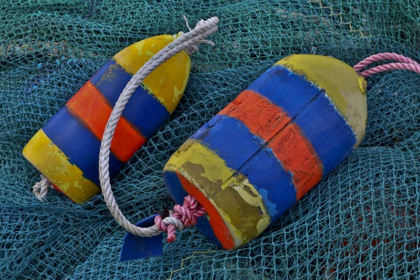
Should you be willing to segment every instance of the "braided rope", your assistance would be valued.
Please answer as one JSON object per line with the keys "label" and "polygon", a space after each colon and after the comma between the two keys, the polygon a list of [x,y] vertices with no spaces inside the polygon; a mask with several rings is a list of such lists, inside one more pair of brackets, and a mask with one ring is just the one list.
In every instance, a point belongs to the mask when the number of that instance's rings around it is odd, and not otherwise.
{"label": "braided rope", "polygon": [[400,55],[396,53],[380,53],[368,57],[361,61],[356,65],[353,67],[356,72],[358,72],[370,64],[374,62],[386,60],[394,60],[402,63],[417,64],[419,64],[417,62],[409,58],[402,55]]}
{"label": "braided rope", "polygon": [[[380,53],[368,57],[361,61],[353,67],[356,72],[361,76],[365,78],[377,73],[392,70],[407,70],[415,72],[420,74],[420,64],[413,60],[405,56],[394,53]],[[361,70],[370,64],[376,62],[385,60],[394,60],[398,63],[391,63],[377,66],[359,73]]]}
{"label": "braided rope", "polygon": [[52,184],[47,178],[42,175],[41,176],[41,180],[34,185],[33,187],[33,191],[32,191],[35,197],[42,201],[46,198],[48,191],[49,187],[53,185]]}
{"label": "braided rope", "polygon": [[[175,205],[173,210],[170,214],[168,218],[176,220],[173,222],[178,224],[180,221],[179,227],[181,228],[188,227],[197,223],[197,218],[206,214],[204,207],[199,204],[192,196],[188,195],[184,199],[183,205]],[[161,215],[156,216],[154,221],[159,230],[168,234],[167,238],[167,242],[174,242],[176,237],[176,229],[179,225],[175,226],[172,224],[167,225]]]}
{"label": "braided rope", "polygon": [[420,65],[418,64],[404,63],[391,63],[383,65],[382,65],[371,68],[360,73],[361,76],[365,78],[377,73],[393,70],[407,70],[418,73],[420,74]]}
{"label": "braided rope", "polygon": [[[169,231],[168,236],[170,240],[174,239],[174,235],[175,229],[181,230],[185,227],[193,224],[195,220],[191,216],[196,217],[205,213],[204,208],[196,207],[196,201],[191,197],[187,197],[184,201],[184,205],[176,207],[175,211],[170,213],[170,216],[161,220],[157,219],[155,225],[147,228],[141,228],[134,225],[127,220],[120,210],[117,204],[111,188],[109,173],[109,164],[110,148],[113,135],[119,119],[125,107],[135,90],[149,74],[163,63],[175,55],[183,50],[195,50],[191,47],[203,42],[205,38],[218,30],[217,24],[219,20],[216,16],[205,21],[198,22],[195,28],[187,33],[181,35],[160,51],[148,61],[142,67],[131,79],[127,84],[115,105],[106,126],[101,144],[99,159],[99,172],[101,187],[105,202],[111,213],[119,224],[125,229],[135,235],[143,237],[150,237],[158,235],[163,231]],[[197,214],[193,214],[194,210],[199,210]]]}

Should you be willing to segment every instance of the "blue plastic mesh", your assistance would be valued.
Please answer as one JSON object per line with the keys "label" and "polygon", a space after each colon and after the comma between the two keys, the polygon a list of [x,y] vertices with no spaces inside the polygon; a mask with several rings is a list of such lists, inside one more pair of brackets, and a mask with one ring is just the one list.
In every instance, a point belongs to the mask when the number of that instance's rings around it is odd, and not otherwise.
{"label": "blue plastic mesh", "polygon": [[420,75],[403,71],[381,74],[369,79],[367,134],[361,146],[327,178],[311,191],[271,228],[243,248],[230,252],[218,249],[193,228],[180,233],[176,243],[164,244],[164,257],[118,263],[119,253],[125,231],[118,226],[109,213],[100,195],[83,205],[75,205],[58,192],[50,191],[47,202],[41,203],[31,194],[31,187],[39,178],[39,173],[20,155],[24,145],[109,58],[128,45],[145,38],[160,34],[173,34],[186,29],[182,16],[186,15],[191,23],[215,15],[221,19],[219,32],[210,38],[217,44],[214,49],[204,45],[193,57],[192,75],[181,103],[170,119],[146,145],[138,151],[112,185],[122,211],[134,222],[173,205],[161,177],[162,168],[172,153],[197,129],[231,101],[242,90],[276,61],[287,55],[299,53],[313,53],[333,56],[352,65],[369,55],[380,52],[397,52],[420,60],[420,2],[407,0],[363,0],[197,1],[47,0],[29,1],[4,0],[0,4],[0,279],[7,279],[271,279],[404,279],[420,277],[419,247],[420,157]]}

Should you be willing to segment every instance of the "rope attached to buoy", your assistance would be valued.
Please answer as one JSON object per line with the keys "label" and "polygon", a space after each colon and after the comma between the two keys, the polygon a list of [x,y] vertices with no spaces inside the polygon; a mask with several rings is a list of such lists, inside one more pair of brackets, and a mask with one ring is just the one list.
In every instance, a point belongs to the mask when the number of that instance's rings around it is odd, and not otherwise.
{"label": "rope attached to buoy", "polygon": [[205,38],[218,30],[217,24],[219,20],[216,16],[205,21],[199,21],[194,29],[184,34],[181,33],[175,40],[160,51],[144,64],[141,68],[131,79],[127,84],[116,103],[108,120],[104,133],[101,144],[99,156],[99,172],[101,187],[105,202],[111,213],[119,224],[130,233],[143,237],[150,237],[158,235],[164,232],[168,232],[168,242],[173,242],[175,239],[175,229],[182,230],[188,226],[196,224],[197,218],[205,214],[205,209],[200,205],[196,201],[193,197],[189,196],[185,197],[183,205],[176,205],[173,212],[171,210],[168,217],[155,216],[155,225],[147,228],[138,227],[128,221],[119,208],[112,192],[109,173],[109,163],[110,149],[115,129],[124,109],[130,98],[136,89],[151,72],[173,56],[186,49],[190,54],[197,50],[197,45],[201,43],[208,43]]}
{"label": "rope attached to buoy", "polygon": [[[150,73],[171,57],[184,50],[190,55],[198,51],[198,44],[202,43],[214,46],[214,42],[204,39],[218,30],[217,24],[220,20],[216,17],[199,21],[193,31],[190,27],[187,19],[184,15],[184,19],[189,30],[187,33],[181,32],[174,36],[176,39],[148,61],[132,78],[127,85],[116,104],[113,110],[107,125],[101,145],[101,150],[100,159],[107,162],[102,165],[104,171],[109,169],[109,147],[112,140],[116,125],[129,99],[135,90]],[[196,218],[205,214],[204,208],[197,206],[197,203],[193,197],[187,195],[183,205],[176,205],[170,213],[169,217],[163,218],[157,215],[156,222],[158,232],[168,232],[168,241],[175,240],[175,228],[181,229],[196,223]],[[136,226],[130,224],[125,218],[118,207],[112,193],[110,183],[105,178],[110,176],[106,171],[101,177],[101,186],[107,205],[111,212],[120,224],[126,229],[136,235],[131,229]],[[41,175],[41,180],[33,186],[33,195],[41,201],[44,201],[52,184],[47,178]],[[107,155],[104,149],[108,149]],[[102,178],[105,180],[102,184]]]}

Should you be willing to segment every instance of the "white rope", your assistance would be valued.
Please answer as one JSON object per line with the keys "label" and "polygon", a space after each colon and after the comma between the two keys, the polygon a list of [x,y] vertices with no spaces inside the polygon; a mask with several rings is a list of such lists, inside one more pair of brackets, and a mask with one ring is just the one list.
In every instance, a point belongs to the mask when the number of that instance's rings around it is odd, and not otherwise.
{"label": "white rope", "polygon": [[[198,50],[197,44],[204,43],[214,46],[214,42],[203,39],[217,31],[217,25],[220,20],[216,17],[211,18],[206,21],[200,20],[197,24],[194,30],[191,30],[187,19],[184,15],[187,27],[191,31],[187,33],[179,32],[180,36],[162,50],[151,59],[134,75],[125,88],[115,106],[111,115],[104,133],[104,138],[101,145],[101,152],[100,159],[104,159],[109,160],[109,149],[118,120],[127,103],[134,91],[150,73],[164,62],[176,54],[184,50],[190,55]],[[119,210],[112,193],[110,183],[104,185],[101,178],[101,185],[105,200],[113,215],[119,221],[117,217],[121,217],[125,218]],[[42,202],[47,195],[48,189],[52,184],[47,178],[41,175],[41,181],[37,182],[33,187],[33,194]],[[108,155],[104,156],[106,152],[102,152],[104,144],[105,136],[109,138],[104,149],[107,149]],[[109,206],[116,205],[117,216],[113,212]],[[175,222],[169,222],[170,219],[162,221],[166,224],[174,224]],[[107,200],[108,196],[113,196],[109,204]],[[103,167],[108,171],[108,162]],[[108,172],[104,178],[109,177]],[[129,222],[125,220],[124,224]]]}
{"label": "white rope", "polygon": [[[146,228],[141,228],[134,225],[127,220],[120,210],[117,204],[111,188],[109,173],[109,164],[110,148],[116,126],[123,111],[130,98],[136,89],[151,72],[163,63],[184,49],[190,53],[192,53],[197,50],[197,44],[202,43],[208,43],[204,39],[218,30],[217,24],[219,20],[216,16],[205,21],[202,20],[198,22],[195,28],[187,33],[181,35],[160,51],[148,61],[142,67],[131,79],[127,84],[120,96],[114,107],[106,126],[102,140],[99,157],[99,172],[101,187],[105,202],[111,213],[119,224],[125,229],[133,234],[145,237],[150,237],[160,234],[161,232],[156,225]],[[182,230],[184,227],[181,221],[175,218],[171,215],[162,220],[165,225],[174,225],[178,230]]]}
{"label": "white rope", "polygon": [[33,187],[33,193],[37,199],[38,198],[41,201],[43,201],[47,195],[48,191],[48,188],[51,187],[52,184],[51,183],[47,178],[42,175],[41,176],[41,181],[37,182]]}

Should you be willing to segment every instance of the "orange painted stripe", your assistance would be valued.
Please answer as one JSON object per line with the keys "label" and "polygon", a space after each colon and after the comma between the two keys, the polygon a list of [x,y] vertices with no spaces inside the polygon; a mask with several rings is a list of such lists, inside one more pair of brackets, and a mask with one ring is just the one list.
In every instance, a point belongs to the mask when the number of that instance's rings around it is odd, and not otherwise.
{"label": "orange painted stripe", "polygon": [[230,250],[234,248],[234,241],[231,235],[229,230],[225,224],[224,221],[216,209],[213,205],[203,193],[183,176],[177,172],[175,172],[183,186],[184,190],[196,199],[205,209],[207,213],[210,217],[209,222],[212,228],[215,235],[225,249]]}
{"label": "orange painted stripe", "polygon": [[[112,108],[108,102],[89,80],[66,105],[72,114],[82,121],[87,128],[100,140],[102,139],[106,124],[111,113]],[[111,145],[111,152],[120,160],[124,162],[128,161],[135,152],[146,142],[146,138],[142,136],[140,132],[135,129],[124,117],[121,117],[117,125]]]}
{"label": "orange painted stripe", "polygon": [[321,180],[323,172],[323,165],[312,145],[304,136],[299,126],[294,123],[292,123],[285,127],[269,144],[268,147],[272,149],[273,152],[287,172],[290,172],[292,175],[297,194],[297,201],[307,192]]}
{"label": "orange painted stripe", "polygon": [[290,118],[286,112],[263,96],[251,90],[245,90],[237,98],[222,110],[219,114],[227,115],[235,118],[241,121],[250,129],[251,133],[260,137],[266,141],[268,141],[273,137],[290,122]]}

